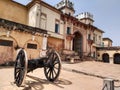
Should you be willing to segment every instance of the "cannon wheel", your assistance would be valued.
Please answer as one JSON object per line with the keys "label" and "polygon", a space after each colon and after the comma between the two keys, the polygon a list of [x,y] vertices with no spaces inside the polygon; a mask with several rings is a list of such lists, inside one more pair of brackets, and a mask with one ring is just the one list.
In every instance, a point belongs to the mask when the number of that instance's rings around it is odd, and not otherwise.
{"label": "cannon wheel", "polygon": [[24,49],[20,49],[18,52],[15,63],[14,70],[14,76],[15,84],[19,87],[22,85],[26,76],[27,70],[27,66],[28,62],[27,64],[28,60],[27,62],[27,57],[26,53]]}
{"label": "cannon wheel", "polygon": [[59,55],[56,51],[53,50],[48,54],[47,55],[48,58],[45,63],[46,65],[44,67],[44,71],[45,75],[48,80],[53,82],[54,81],[58,78],[61,70],[61,59]]}

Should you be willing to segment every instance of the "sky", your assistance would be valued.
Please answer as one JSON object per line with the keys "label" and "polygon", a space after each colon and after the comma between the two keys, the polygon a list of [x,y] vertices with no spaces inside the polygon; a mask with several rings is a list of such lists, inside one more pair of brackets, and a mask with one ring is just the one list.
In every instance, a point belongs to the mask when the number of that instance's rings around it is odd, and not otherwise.
{"label": "sky", "polygon": [[[76,15],[83,12],[91,12],[89,13],[93,14],[94,18],[93,16],[95,23],[94,21],[94,26],[95,26],[104,31],[105,33],[104,32],[103,37],[107,37],[111,39],[113,42],[113,46],[120,46],[120,0],[69,0],[72,1],[74,3],[75,15]],[[53,6],[54,6],[59,2],[62,0],[42,0],[49,4]],[[26,4],[32,0],[14,0],[16,1],[23,4]]]}

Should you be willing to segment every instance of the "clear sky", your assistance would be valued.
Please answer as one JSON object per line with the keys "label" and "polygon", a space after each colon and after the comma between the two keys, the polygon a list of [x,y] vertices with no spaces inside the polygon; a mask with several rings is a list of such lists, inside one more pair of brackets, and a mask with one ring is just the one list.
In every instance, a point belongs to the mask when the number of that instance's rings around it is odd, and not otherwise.
{"label": "clear sky", "polygon": [[[108,37],[113,40],[113,46],[120,46],[120,0],[69,0],[72,1],[74,3],[74,7],[76,12],[75,15],[76,15],[83,12],[89,12],[94,15],[94,21],[95,19],[94,26],[95,26],[104,31],[106,32],[103,35],[103,37]],[[62,0],[42,0],[48,3],[49,4],[54,6],[56,4]],[[25,4],[30,1],[32,0],[14,0],[23,4]]]}

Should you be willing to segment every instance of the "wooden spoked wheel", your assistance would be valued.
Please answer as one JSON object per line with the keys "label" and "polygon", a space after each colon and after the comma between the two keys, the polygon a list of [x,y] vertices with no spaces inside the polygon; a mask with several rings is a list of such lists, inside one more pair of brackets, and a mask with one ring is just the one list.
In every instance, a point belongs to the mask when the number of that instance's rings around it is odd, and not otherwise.
{"label": "wooden spoked wheel", "polygon": [[45,63],[46,65],[44,67],[44,71],[45,75],[48,80],[53,82],[54,81],[59,77],[61,69],[61,60],[59,55],[56,51],[52,50],[53,51],[48,52],[47,56],[48,58]]}
{"label": "wooden spoked wheel", "polygon": [[14,70],[14,76],[15,84],[19,87],[22,85],[26,76],[27,70],[27,66],[28,62],[27,64],[28,60],[27,62],[27,57],[26,53],[24,49],[20,49],[18,52],[15,63]]}

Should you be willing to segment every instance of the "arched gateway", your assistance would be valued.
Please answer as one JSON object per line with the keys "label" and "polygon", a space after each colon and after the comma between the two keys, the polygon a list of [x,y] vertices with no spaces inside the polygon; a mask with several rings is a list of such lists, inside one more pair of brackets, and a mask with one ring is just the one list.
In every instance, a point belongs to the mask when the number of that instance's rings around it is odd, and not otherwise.
{"label": "arched gateway", "polygon": [[120,64],[120,54],[119,53],[115,53],[117,54],[114,54],[114,63],[116,64]]}
{"label": "arched gateway", "polygon": [[105,52],[102,56],[103,63],[104,62],[109,63],[109,55],[106,53]]}
{"label": "arched gateway", "polygon": [[83,54],[83,39],[82,35],[78,32],[76,32],[74,33],[73,44],[73,49],[76,53],[77,51],[81,58]]}

